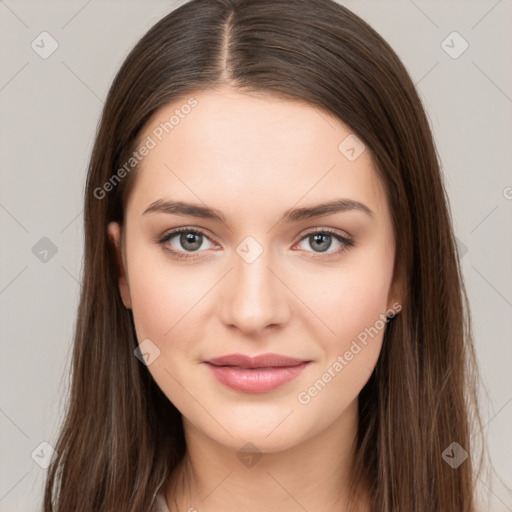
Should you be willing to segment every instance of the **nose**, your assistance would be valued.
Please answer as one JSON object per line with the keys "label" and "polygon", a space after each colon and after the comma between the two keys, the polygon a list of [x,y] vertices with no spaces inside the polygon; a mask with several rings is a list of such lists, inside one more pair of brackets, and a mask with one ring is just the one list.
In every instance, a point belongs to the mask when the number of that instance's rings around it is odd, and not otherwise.
{"label": "nose", "polygon": [[283,282],[283,278],[279,276],[280,272],[271,263],[267,250],[263,252],[255,261],[249,262],[245,260],[237,254],[233,255],[234,267],[225,278],[220,291],[220,311],[221,319],[226,326],[232,329],[236,328],[246,336],[260,336],[270,328],[275,329],[282,326],[289,320],[290,312],[289,302],[291,293]]}

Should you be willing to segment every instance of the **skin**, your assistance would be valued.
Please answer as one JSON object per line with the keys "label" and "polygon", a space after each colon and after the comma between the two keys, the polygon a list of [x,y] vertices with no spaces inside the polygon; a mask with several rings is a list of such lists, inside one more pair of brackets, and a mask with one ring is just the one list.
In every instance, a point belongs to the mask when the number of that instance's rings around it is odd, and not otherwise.
{"label": "skin", "polygon": [[[337,147],[352,131],[333,115],[303,102],[279,99],[263,93],[246,94],[226,86],[193,94],[199,104],[142,160],[140,174],[127,204],[124,227],[112,222],[107,229],[117,251],[120,268],[119,288],[125,306],[132,309],[139,344],[148,338],[161,352],[147,368],[159,386],[182,414],[187,444],[187,456],[168,481],[166,495],[169,510],[177,510],[174,495],[181,511],[194,507],[200,512],[338,510],[345,499],[354,455],[352,445],[357,432],[357,397],[375,367],[382,346],[383,328],[356,354],[307,404],[298,402],[299,393],[307,391],[351,345],[358,335],[400,301],[400,284],[394,276],[395,241],[387,198],[368,148],[352,162]],[[312,361],[300,375],[277,390],[257,394],[235,391],[216,380],[202,360],[238,352],[252,356],[270,352]],[[282,224],[276,222],[287,209],[311,206],[343,197],[364,203],[375,216],[354,209],[307,220]],[[227,222],[160,212],[142,214],[151,203],[162,198],[191,202],[223,211]],[[166,244],[193,257],[179,261],[154,240],[182,225],[204,230],[206,236],[196,252],[176,236]],[[323,253],[307,231],[329,228],[354,240],[355,246],[346,248],[332,236],[330,247]],[[235,251],[248,235],[254,238],[264,251],[250,264]],[[147,123],[140,141],[184,103],[186,99],[161,108]],[[236,456],[248,441],[257,448],[259,459],[249,467]],[[366,489],[363,485],[358,510],[369,510]],[[188,492],[182,478],[190,473]]]}

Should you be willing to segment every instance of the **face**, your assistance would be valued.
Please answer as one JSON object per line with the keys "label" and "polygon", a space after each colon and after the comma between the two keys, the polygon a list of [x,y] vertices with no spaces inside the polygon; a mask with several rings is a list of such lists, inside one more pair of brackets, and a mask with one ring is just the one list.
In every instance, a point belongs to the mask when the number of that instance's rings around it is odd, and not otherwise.
{"label": "face", "polygon": [[[349,410],[353,412],[359,393],[373,371],[380,352],[385,326],[385,315],[399,312],[400,300],[393,277],[395,243],[388,201],[369,152],[335,116],[302,102],[284,100],[262,94],[244,94],[228,87],[194,94],[194,108],[183,108],[189,97],[160,109],[148,123],[139,140],[155,142],[140,163],[140,171],[127,203],[123,228],[112,222],[108,228],[122,266],[120,290],[125,306],[133,311],[136,334],[150,372],[161,389],[182,413],[185,425],[234,450],[250,441],[265,453],[289,448],[343,422]],[[162,129],[177,109],[181,112],[171,131]],[[246,357],[212,361],[227,355],[242,355]],[[329,202],[331,207],[313,209]],[[246,359],[267,354],[262,359]]]}

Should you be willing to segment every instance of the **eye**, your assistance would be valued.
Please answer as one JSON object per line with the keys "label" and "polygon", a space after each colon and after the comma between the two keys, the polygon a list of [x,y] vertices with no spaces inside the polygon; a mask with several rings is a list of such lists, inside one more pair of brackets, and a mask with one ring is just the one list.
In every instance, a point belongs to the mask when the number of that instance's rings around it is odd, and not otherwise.
{"label": "eye", "polygon": [[[337,254],[355,245],[353,240],[338,233],[330,229],[327,228],[319,230],[311,231],[308,233],[301,239],[300,243],[306,242],[309,247],[313,248],[313,252],[321,256],[324,253],[330,256],[334,254]],[[333,238],[335,241],[335,245],[338,244],[339,248],[333,251],[327,252],[333,244]]]}
{"label": "eye", "polygon": [[[205,240],[211,241],[201,230],[185,227],[178,228],[164,235],[157,241],[162,245],[163,249],[171,253],[171,254],[179,259],[184,259],[193,258],[194,254],[186,254],[188,253],[199,252]],[[176,239],[175,246],[171,243],[169,244],[175,237]]]}
{"label": "eye", "polygon": [[[195,257],[194,253],[203,252],[200,248],[205,249],[204,242],[207,241],[212,244],[211,240],[203,231],[196,228],[183,227],[172,230],[157,240],[164,250],[172,254],[172,256],[183,260]],[[319,230],[311,231],[301,238],[300,243],[306,242],[313,251],[308,251],[320,255],[314,257],[328,257],[339,253],[355,245],[353,240],[338,233],[328,228]],[[333,238],[340,247],[336,250],[327,252],[333,244]],[[174,243],[170,243],[173,239],[177,239]]]}

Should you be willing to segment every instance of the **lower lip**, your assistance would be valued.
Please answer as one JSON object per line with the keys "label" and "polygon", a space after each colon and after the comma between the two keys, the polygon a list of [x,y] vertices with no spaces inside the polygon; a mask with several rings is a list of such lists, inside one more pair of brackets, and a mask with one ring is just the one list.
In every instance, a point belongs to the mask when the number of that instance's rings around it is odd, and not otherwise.
{"label": "lower lip", "polygon": [[209,367],[216,379],[225,385],[237,391],[249,393],[260,393],[270,391],[280,387],[295,378],[305,369],[309,362],[305,362],[298,365],[287,367],[280,367],[260,369],[244,369],[226,366],[215,366],[209,363],[204,363]]}

